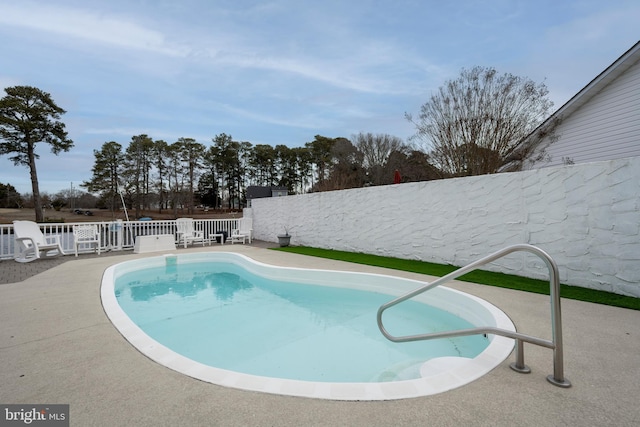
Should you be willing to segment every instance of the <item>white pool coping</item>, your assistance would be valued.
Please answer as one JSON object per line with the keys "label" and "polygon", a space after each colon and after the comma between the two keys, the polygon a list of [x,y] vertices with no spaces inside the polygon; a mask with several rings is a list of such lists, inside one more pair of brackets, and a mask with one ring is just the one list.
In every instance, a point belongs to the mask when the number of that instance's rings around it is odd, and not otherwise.
{"label": "white pool coping", "polygon": [[[151,338],[134,323],[122,309],[117,301],[114,289],[115,279],[120,275],[139,268],[169,265],[185,262],[197,262],[213,259],[237,264],[252,272],[272,279],[285,278],[302,283],[360,289],[388,294],[392,299],[425,284],[419,281],[387,275],[273,266],[256,261],[242,254],[223,252],[207,252],[181,255],[169,255],[124,262],[107,268],[103,276],[101,288],[101,300],[105,312],[118,331],[137,349],[152,360],[175,371],[203,381],[227,387],[276,394],[333,400],[364,401],[392,400],[425,396],[441,393],[468,384],[489,372],[506,359],[514,348],[514,339],[489,334],[490,345],[474,359],[455,357],[442,357],[429,360],[421,367],[422,378],[410,380],[373,383],[343,383],[315,382],[257,376],[208,366],[185,357],[164,346]],[[445,310],[465,319],[476,326],[489,326],[512,331],[516,330],[514,324],[504,312],[483,299],[444,286],[440,286],[414,298]]]}

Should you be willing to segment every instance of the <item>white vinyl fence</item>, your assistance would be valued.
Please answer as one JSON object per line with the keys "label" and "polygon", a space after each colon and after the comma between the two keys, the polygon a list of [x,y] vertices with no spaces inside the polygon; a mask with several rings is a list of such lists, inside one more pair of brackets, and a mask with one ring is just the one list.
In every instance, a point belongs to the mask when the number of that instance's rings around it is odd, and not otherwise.
{"label": "white vinyl fence", "polygon": [[[60,235],[64,252],[73,253],[73,224],[98,224],[101,231],[102,250],[122,250],[133,249],[136,237],[145,235],[176,234],[175,220],[162,220],[160,221],[124,221],[102,222],[62,223],[50,223],[40,224],[40,228],[44,235]],[[237,228],[238,219],[194,219],[194,229],[203,231],[206,239],[209,235],[225,233],[230,237],[232,229]],[[13,259],[16,250],[12,224],[0,224],[0,259]]]}

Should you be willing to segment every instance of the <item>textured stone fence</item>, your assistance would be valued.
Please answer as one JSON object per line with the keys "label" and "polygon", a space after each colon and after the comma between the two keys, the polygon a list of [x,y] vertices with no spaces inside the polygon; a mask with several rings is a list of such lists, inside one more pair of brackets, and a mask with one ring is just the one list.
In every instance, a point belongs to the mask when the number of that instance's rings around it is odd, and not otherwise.
{"label": "textured stone fence", "polygon": [[[511,244],[528,243],[539,247],[551,255],[558,264],[563,283],[640,297],[640,156],[620,160],[547,168],[538,170],[375,187],[253,200],[253,208],[246,213],[254,217],[254,234],[257,239],[273,241],[288,228],[292,244],[373,254],[462,266]],[[545,263],[529,253],[516,253],[487,266],[491,270],[548,280]]]}

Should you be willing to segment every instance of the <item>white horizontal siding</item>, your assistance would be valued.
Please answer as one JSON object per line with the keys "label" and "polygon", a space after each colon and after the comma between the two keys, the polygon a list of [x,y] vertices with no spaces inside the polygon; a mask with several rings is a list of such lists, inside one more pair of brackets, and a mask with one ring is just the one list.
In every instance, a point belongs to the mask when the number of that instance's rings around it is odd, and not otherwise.
{"label": "white horizontal siding", "polygon": [[563,159],[568,158],[577,163],[616,159],[627,157],[640,156],[640,62],[636,62],[633,66],[598,93],[572,114],[564,119],[555,132],[559,140],[549,145],[547,141],[539,145],[546,148],[547,163],[533,164],[533,168],[558,165],[563,163]]}

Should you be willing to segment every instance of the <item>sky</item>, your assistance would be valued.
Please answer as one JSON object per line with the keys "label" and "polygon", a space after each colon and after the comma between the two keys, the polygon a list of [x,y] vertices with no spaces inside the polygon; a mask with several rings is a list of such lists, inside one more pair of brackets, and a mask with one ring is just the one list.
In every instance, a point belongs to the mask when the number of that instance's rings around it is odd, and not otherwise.
{"label": "sky", "polygon": [[[5,96],[4,88],[20,85],[33,86],[51,94],[56,104],[67,111],[61,118],[75,147],[56,156],[44,142],[36,145],[39,191],[52,194],[73,188],[90,179],[95,153],[105,142],[116,141],[126,148],[133,136],[143,134],[172,143],[182,137],[192,138],[208,147],[221,132],[248,143],[301,147],[317,135],[348,138],[361,132],[390,134],[406,141],[416,132],[404,113],[415,113],[444,82],[457,78],[463,68],[483,66],[546,83],[555,111],[640,39],[640,2],[636,0],[325,0],[321,1],[299,0],[0,0],[0,96]],[[0,183],[13,185],[20,193],[31,193],[29,170],[24,166],[14,166],[7,154],[0,157]]]}

